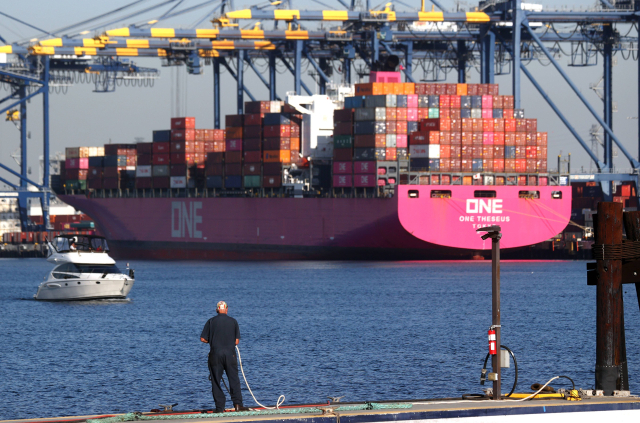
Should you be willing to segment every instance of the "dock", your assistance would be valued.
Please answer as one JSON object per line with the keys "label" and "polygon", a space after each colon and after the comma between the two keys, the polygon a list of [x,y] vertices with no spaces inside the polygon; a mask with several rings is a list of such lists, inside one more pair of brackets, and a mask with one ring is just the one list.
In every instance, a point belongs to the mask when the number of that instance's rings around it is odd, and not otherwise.
{"label": "dock", "polygon": [[[455,422],[528,422],[544,418],[545,423],[576,421],[606,421],[603,419],[615,419],[617,423],[640,421],[640,397],[587,397],[579,401],[569,401],[565,399],[537,399],[525,401],[507,400],[496,401],[487,399],[481,400],[445,399],[405,401],[385,404],[390,408],[374,409],[363,409],[370,405],[386,405],[382,403],[338,403],[308,406],[283,407],[279,410],[267,410],[259,409],[249,412],[227,412],[223,414],[214,414],[209,411],[177,411],[154,413],[139,413],[68,417],[0,421],[0,423],[78,423],[82,422],[95,423],[109,423],[131,421],[159,422],[168,420],[177,423],[267,422],[298,423],[363,423],[440,421]],[[296,413],[297,409],[305,412]],[[349,408],[362,408],[357,410]]]}

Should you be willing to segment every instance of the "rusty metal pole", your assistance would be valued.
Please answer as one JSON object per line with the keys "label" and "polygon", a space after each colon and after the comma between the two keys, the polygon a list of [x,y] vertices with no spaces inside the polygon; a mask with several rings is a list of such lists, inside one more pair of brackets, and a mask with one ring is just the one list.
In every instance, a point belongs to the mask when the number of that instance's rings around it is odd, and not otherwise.
{"label": "rusty metal pole", "polygon": [[500,240],[502,235],[500,226],[493,226],[480,228],[475,231],[480,232],[488,232],[482,236],[483,240],[490,238],[492,239],[492,327],[495,331],[496,341],[496,354],[492,356],[492,370],[497,376],[493,383],[493,400],[501,400],[501,322],[500,299]]}
{"label": "rusty metal pole", "polygon": [[[622,353],[624,345],[622,282],[622,260],[603,260],[596,257],[597,289],[596,356],[595,381],[596,390],[604,390],[604,395],[613,395],[613,390],[623,390],[628,384],[622,370],[627,365],[622,363]],[[611,245],[622,244],[622,204],[613,202],[599,202],[597,208],[597,212],[595,228],[595,245]]]}

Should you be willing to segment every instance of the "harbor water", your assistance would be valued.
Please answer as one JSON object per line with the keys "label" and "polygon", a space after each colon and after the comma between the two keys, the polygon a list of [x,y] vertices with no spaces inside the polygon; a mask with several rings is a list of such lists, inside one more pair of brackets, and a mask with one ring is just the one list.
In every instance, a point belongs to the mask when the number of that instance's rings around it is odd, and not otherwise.
{"label": "harbor water", "polygon": [[[343,401],[363,401],[457,397],[467,393],[480,393],[479,375],[487,349],[487,330],[491,323],[491,267],[489,262],[285,262],[265,263],[131,262],[137,279],[128,300],[72,302],[38,302],[32,299],[37,287],[52,266],[43,259],[1,259],[0,264],[0,358],[0,419],[147,411],[161,404],[179,403],[177,410],[214,408],[206,362],[208,347],[198,340],[205,321],[214,315],[216,301],[225,300],[229,305],[229,314],[238,320],[241,333],[240,349],[247,378],[260,403],[273,404],[281,393],[287,396],[286,404],[326,402],[328,396],[344,396]],[[513,350],[518,360],[519,392],[528,392],[532,383],[543,383],[555,375],[567,375],[585,390],[594,386],[596,289],[586,285],[585,262],[502,262],[502,343]],[[624,285],[627,354],[631,392],[640,395],[640,313],[634,285]],[[508,392],[513,382],[514,366],[503,372],[503,390]],[[245,406],[255,405],[242,381]],[[563,381],[552,386],[569,387]]]}

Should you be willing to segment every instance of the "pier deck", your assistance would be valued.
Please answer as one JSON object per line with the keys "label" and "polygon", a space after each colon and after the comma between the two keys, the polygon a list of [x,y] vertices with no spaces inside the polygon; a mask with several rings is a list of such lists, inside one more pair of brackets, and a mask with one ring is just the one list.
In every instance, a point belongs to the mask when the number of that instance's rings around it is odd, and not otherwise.
{"label": "pier deck", "polygon": [[[167,421],[167,416],[174,423],[216,423],[229,422],[338,423],[413,422],[427,421],[432,422],[442,421],[481,422],[537,422],[543,417],[545,423],[575,421],[604,421],[604,419],[615,419],[616,423],[640,421],[640,397],[591,397],[578,401],[569,401],[562,399],[550,399],[519,402],[508,400],[498,402],[486,400],[481,401],[452,399],[406,402],[412,404],[411,408],[371,410],[336,411],[332,409],[348,403],[339,403],[323,406],[315,413],[256,415],[250,416],[227,413],[221,416],[214,414],[203,414],[201,418],[179,418],[183,412],[163,413],[143,413],[139,419],[146,422],[158,422]],[[124,419],[124,415],[97,415],[95,416],[83,416],[0,421],[0,423],[69,423],[109,417],[120,417]]]}

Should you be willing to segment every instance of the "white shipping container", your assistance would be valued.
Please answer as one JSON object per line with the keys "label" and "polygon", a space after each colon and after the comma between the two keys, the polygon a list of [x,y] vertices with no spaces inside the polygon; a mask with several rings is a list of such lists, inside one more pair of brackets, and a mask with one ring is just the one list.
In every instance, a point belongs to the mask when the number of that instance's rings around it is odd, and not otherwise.
{"label": "white shipping container", "polygon": [[270,112],[273,113],[281,113],[282,105],[280,101],[271,101],[270,104]]}
{"label": "white shipping container", "polygon": [[386,147],[389,148],[396,148],[397,144],[396,138],[396,134],[387,134],[386,137]]}
{"label": "white shipping container", "polygon": [[429,145],[410,145],[409,149],[410,157],[413,158],[429,158]]}
{"label": "white shipping container", "polygon": [[147,177],[152,177],[152,166],[150,165],[146,165],[142,166],[138,166],[136,169],[136,178]]}
{"label": "white shipping container", "polygon": [[170,178],[170,188],[186,188],[187,186],[187,180],[186,176],[173,176],[171,177]]}
{"label": "white shipping container", "polygon": [[97,156],[104,156],[104,146],[100,146],[102,147],[97,147],[98,151],[97,152]]}
{"label": "white shipping container", "polygon": [[65,150],[65,157],[68,158],[79,158],[80,150],[78,147],[67,147]]}
{"label": "white shipping container", "polygon": [[441,158],[440,157],[440,145],[438,144],[431,144],[427,147],[429,147],[429,153],[428,158],[437,159]]}

